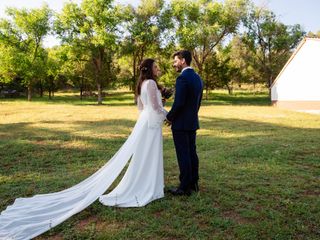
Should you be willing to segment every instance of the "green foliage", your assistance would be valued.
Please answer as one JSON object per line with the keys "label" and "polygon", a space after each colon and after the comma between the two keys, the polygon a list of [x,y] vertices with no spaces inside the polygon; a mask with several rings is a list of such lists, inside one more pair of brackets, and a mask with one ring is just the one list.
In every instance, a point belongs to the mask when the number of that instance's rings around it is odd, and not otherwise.
{"label": "green foliage", "polygon": [[[193,56],[193,67],[199,72],[205,83],[206,97],[211,89],[227,87],[231,94],[234,85],[264,83],[269,87],[305,33],[299,24],[289,26],[280,22],[272,11],[254,6],[249,0],[232,0],[220,1],[198,0],[191,1],[183,0],[174,0],[169,3],[163,0],[142,0],[138,7],[116,4],[111,0],[84,0],[79,5],[73,2],[66,2],[61,12],[53,14],[46,4],[40,9],[17,9],[11,8],[7,9],[8,18],[0,20],[0,86],[7,86],[18,78],[31,94],[31,87],[36,88],[41,95],[47,90],[50,96],[57,90],[69,86],[80,90],[80,97],[83,91],[98,90],[98,103],[102,104],[102,90],[123,86],[128,87],[133,90],[139,75],[139,66],[142,60],[147,57],[155,58],[162,69],[162,75],[159,82],[167,86],[173,86],[176,74],[172,67],[172,54],[179,49],[189,49]],[[49,34],[54,34],[61,40],[61,44],[53,49],[43,49],[43,38]],[[318,33],[308,33],[309,37],[316,37]]]}
{"label": "green foliage", "polygon": [[233,66],[235,66],[238,70],[237,80],[235,78],[235,82],[240,85],[243,83],[247,83],[255,85],[257,83],[261,81],[261,76],[260,74],[257,70],[255,63],[256,61],[255,57],[247,46],[242,40],[241,36],[239,35],[235,35],[229,43],[230,49],[229,57],[231,58],[231,62]]}
{"label": "green foliage", "polygon": [[8,46],[2,43],[0,43],[0,53],[1,51],[0,58],[0,83],[2,83],[7,84],[11,82],[16,75],[16,71],[17,72],[14,65],[15,62],[13,56],[16,56],[17,53],[15,51],[16,49],[10,46]]}
{"label": "green foliage", "polygon": [[[199,0],[195,1],[179,0],[174,0],[171,5],[176,28],[176,36],[180,47],[192,51],[195,67],[197,68],[205,83],[206,92],[206,96],[208,96],[208,91],[216,86],[229,86],[225,83],[231,81],[230,70],[230,66],[227,66],[223,61],[218,63],[219,58],[215,56],[218,45],[223,44],[227,36],[236,32],[241,20],[246,13],[248,3],[246,0],[226,1],[224,3],[216,1],[207,1]],[[219,65],[219,69],[214,69]],[[217,84],[221,79],[223,81]]]}
{"label": "green foliage", "polygon": [[[128,64],[120,67],[125,67],[127,70],[122,70],[122,72],[127,72],[127,75],[125,79],[129,84],[130,88],[134,89],[139,73],[139,66],[143,59],[148,56],[149,57],[154,56],[158,60],[162,57],[162,48],[166,47],[170,43],[170,39],[165,39],[166,33],[169,29],[170,25],[170,12],[165,7],[163,0],[143,0],[137,8],[137,9],[132,8],[129,21],[127,24],[127,35],[122,42],[122,49],[121,53],[128,58]],[[131,74],[131,78],[128,76],[128,68]]]}
{"label": "green foliage", "polygon": [[121,30],[121,24],[127,17],[127,9],[122,7],[119,5],[114,6],[110,0],[97,0],[93,1],[89,0],[84,0],[80,6],[74,3],[67,3],[64,7],[61,13],[57,15],[57,19],[55,23],[55,30],[61,37],[64,43],[68,44],[75,49],[73,52],[80,50],[80,53],[85,54],[80,57],[81,61],[87,59],[89,63],[93,64],[94,72],[94,77],[98,92],[98,103],[102,104],[102,90],[104,86],[109,86],[115,79],[115,70],[116,68],[113,63],[115,53],[118,47],[117,41],[118,41]]}
{"label": "green foliage", "polygon": [[248,12],[248,16],[244,20],[244,24],[248,30],[243,35],[242,41],[246,44],[252,55],[251,59],[255,61],[250,63],[256,68],[260,76],[259,82],[264,81],[269,88],[273,81],[289,57],[290,53],[294,49],[305,34],[299,24],[291,26],[285,25],[277,20],[276,15],[271,11],[267,9],[259,8],[252,6]]}
{"label": "green foliage", "polygon": [[[232,45],[230,43],[229,46],[224,47],[220,46],[214,55],[209,57],[207,62],[204,67],[204,73],[205,79],[207,79],[206,84],[206,88],[209,89],[223,88],[226,87],[231,95],[232,91],[232,84],[236,82],[240,75],[240,69],[231,61],[230,53]],[[208,99],[208,96],[205,97]]]}
{"label": "green foliage", "polygon": [[196,1],[174,0],[172,4],[173,15],[176,23],[177,31],[177,38],[181,47],[192,50],[196,63],[196,64],[200,71],[202,70],[202,65],[206,60],[206,58],[214,52],[216,46],[223,41],[226,36],[236,31],[242,17],[245,13],[246,7],[246,1],[241,0],[233,1],[225,1],[225,3],[221,3],[217,1],[202,1],[200,0]]}
{"label": "green foliage", "polygon": [[36,83],[37,79],[42,77],[42,66],[45,56],[45,51],[41,46],[43,39],[48,33],[50,29],[50,23],[51,11],[46,4],[42,8],[29,10],[25,9],[9,8],[7,10],[8,20],[3,18],[0,22],[0,43],[2,52],[5,56],[0,58],[1,74],[8,81],[9,78],[13,79],[13,76],[18,76],[22,78],[25,85],[29,87],[28,99],[31,100],[31,86]]}

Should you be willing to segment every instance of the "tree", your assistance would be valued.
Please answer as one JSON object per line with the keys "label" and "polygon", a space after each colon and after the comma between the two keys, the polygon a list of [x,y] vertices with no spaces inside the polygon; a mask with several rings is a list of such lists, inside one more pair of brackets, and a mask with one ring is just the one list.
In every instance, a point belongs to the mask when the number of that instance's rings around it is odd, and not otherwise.
{"label": "tree", "polygon": [[[227,0],[222,3],[217,1],[203,0],[190,1],[184,0],[174,0],[172,3],[172,7],[174,19],[177,26],[177,39],[180,47],[188,49],[192,52],[193,58],[200,75],[202,75],[202,73],[209,60],[215,52],[215,48],[229,35],[235,32],[240,23],[240,21],[246,12],[247,0]],[[206,91],[208,94],[209,88],[208,80],[204,74],[203,79],[204,77]]]}
{"label": "tree", "polygon": [[64,46],[55,46],[55,47],[47,49],[47,56],[45,64],[45,72],[46,70],[44,85],[45,90],[47,90],[49,95],[49,99],[50,99],[54,96],[54,92],[58,90],[60,87],[64,86],[66,81],[66,77],[63,74],[63,65],[67,60],[64,56]]}
{"label": "tree", "polygon": [[287,60],[291,52],[301,40],[305,33],[304,33],[299,24],[291,26],[288,26],[278,21],[275,14],[270,10],[253,6],[248,13],[248,15],[244,21],[244,24],[247,29],[243,36],[242,40],[247,46],[251,53],[254,57],[251,59],[256,59],[254,66],[259,72],[269,89],[270,94],[270,88],[275,78]]}
{"label": "tree", "polygon": [[208,60],[204,66],[203,74],[207,80],[207,84],[210,89],[226,87],[231,95],[233,90],[232,83],[238,80],[240,70],[232,61],[230,55],[231,49],[231,45],[230,43],[226,46],[219,45],[214,55],[209,56]]}
{"label": "tree", "polygon": [[0,42],[0,83],[4,84],[8,84],[13,80],[16,75],[16,72],[14,68],[14,60],[12,57],[12,56],[16,56],[17,52],[17,49],[11,46],[4,43],[5,42]]}
{"label": "tree", "polygon": [[127,28],[128,34],[123,40],[122,45],[122,55],[131,57],[132,61],[131,67],[132,71],[132,78],[128,86],[133,90],[137,80],[139,71],[139,66],[143,59],[145,58],[146,54],[159,56],[160,47],[161,43],[161,36],[164,31],[169,27],[170,23],[170,18],[168,18],[168,9],[164,9],[164,0],[142,0],[140,4],[136,9],[131,6],[131,15],[130,19],[127,24]]}
{"label": "tree", "polygon": [[38,52],[38,56],[35,62],[35,64],[33,70],[33,88],[34,90],[38,90],[40,97],[44,97],[43,96],[46,86],[47,76],[48,60],[48,52],[47,50],[43,48],[39,48]]}
{"label": "tree", "polygon": [[251,53],[247,46],[242,40],[242,38],[240,34],[238,34],[233,37],[229,43],[230,50],[229,54],[228,54],[230,58],[230,62],[234,67],[238,69],[237,74],[235,81],[240,87],[242,83],[243,83],[253,84],[254,88],[257,82],[263,82],[261,75],[256,67],[256,63],[257,61],[256,56]]}
{"label": "tree", "polygon": [[109,85],[114,79],[113,75],[103,75],[106,71],[110,74],[113,68],[113,64],[112,61],[118,45],[118,41],[121,30],[121,24],[127,16],[127,10],[119,5],[114,6],[111,0],[83,0],[81,7],[74,3],[66,3],[61,14],[57,14],[57,19],[55,23],[55,28],[64,43],[74,46],[80,46],[84,51],[88,51],[90,55],[90,60],[94,67],[95,73],[95,80],[98,92],[98,104],[102,104],[102,91],[103,85]]}
{"label": "tree", "polygon": [[68,79],[70,84],[80,90],[80,98],[82,101],[84,91],[90,91],[94,89],[95,83],[95,71],[94,66],[91,61],[90,51],[80,46],[70,45],[63,45],[59,47],[58,55],[62,62],[61,66],[60,73]]}
{"label": "tree", "polygon": [[307,37],[316,38],[320,38],[320,30],[315,33],[311,32],[311,31],[307,33],[306,37],[307,35]]}
{"label": "tree", "polygon": [[26,86],[28,87],[28,99],[30,102],[32,95],[32,86],[35,82],[39,71],[39,65],[43,59],[43,54],[42,43],[44,38],[50,30],[50,22],[51,12],[47,5],[45,5],[41,8],[28,10],[26,9],[8,8],[6,12],[10,19],[2,19],[0,22],[0,41],[2,45],[8,47],[8,51],[4,51],[9,56],[5,61],[5,65],[8,67],[7,70],[9,74],[22,77]]}

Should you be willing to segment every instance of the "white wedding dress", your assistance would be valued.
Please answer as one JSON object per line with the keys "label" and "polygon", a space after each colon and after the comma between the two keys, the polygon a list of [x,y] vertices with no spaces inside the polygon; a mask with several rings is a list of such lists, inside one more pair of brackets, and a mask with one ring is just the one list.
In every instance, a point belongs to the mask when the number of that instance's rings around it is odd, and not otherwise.
{"label": "white wedding dress", "polygon": [[[0,239],[13,240],[34,238],[59,224],[75,214],[81,211],[98,199],[103,204],[108,206],[127,207],[142,207],[156,199],[162,198],[164,194],[163,160],[162,141],[162,124],[167,112],[162,106],[161,95],[154,80],[145,80],[142,85],[141,90],[141,94],[138,98],[138,105],[140,112],[139,117],[130,135],[126,141],[114,156],[102,167],[92,175],[78,184],[72,187],[62,191],[53,193],[36,195],[29,198],[20,198],[16,199],[13,205],[7,207],[0,215]],[[108,194],[102,195],[106,191],[119,175],[131,158],[131,160],[125,173],[119,184]]]}

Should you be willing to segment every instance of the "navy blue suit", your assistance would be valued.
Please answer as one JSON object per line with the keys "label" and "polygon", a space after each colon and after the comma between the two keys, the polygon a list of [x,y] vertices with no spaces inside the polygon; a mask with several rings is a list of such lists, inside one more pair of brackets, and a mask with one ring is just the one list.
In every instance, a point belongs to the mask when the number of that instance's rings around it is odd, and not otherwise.
{"label": "navy blue suit", "polygon": [[180,178],[180,184],[179,188],[183,190],[189,190],[193,185],[198,183],[199,176],[198,171],[199,162],[196,150],[196,130],[199,129],[199,124],[198,113],[201,103],[203,88],[203,83],[199,75],[192,69],[188,68],[181,73],[176,80],[174,102],[171,109],[167,115],[167,119],[172,123],[172,131],[180,173],[179,180]]}

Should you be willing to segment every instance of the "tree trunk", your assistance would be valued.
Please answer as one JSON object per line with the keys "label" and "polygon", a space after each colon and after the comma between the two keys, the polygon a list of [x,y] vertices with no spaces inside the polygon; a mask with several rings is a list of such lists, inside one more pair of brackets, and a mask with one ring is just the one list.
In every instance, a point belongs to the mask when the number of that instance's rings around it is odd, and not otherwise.
{"label": "tree trunk", "polygon": [[83,89],[84,88],[80,87],[80,99],[82,102],[83,98]]}
{"label": "tree trunk", "polygon": [[49,97],[51,100],[54,95],[55,84],[54,83],[54,79],[55,78],[51,77],[50,82],[50,97]]}
{"label": "tree trunk", "polygon": [[99,83],[97,83],[98,93],[98,105],[102,105],[102,93],[101,84]]}
{"label": "tree trunk", "polygon": [[98,105],[102,105],[102,75],[101,77],[103,67],[104,53],[104,49],[99,49],[99,53],[98,57],[93,58],[93,63],[95,67],[95,75],[97,87],[98,93]]}
{"label": "tree trunk", "polygon": [[226,85],[226,86],[228,90],[228,94],[231,95],[233,94],[233,88],[227,84]]}
{"label": "tree trunk", "polygon": [[271,86],[270,81],[269,79],[269,84],[268,88],[269,92],[269,97],[271,100]]}
{"label": "tree trunk", "polygon": [[206,85],[205,89],[206,87],[206,92],[205,99],[208,100],[209,91],[209,87],[207,83]]}
{"label": "tree trunk", "polygon": [[271,86],[273,82],[273,78],[272,73],[271,74],[269,70],[268,85],[269,93],[269,97],[271,100]]}
{"label": "tree trunk", "polygon": [[51,100],[52,99],[51,94],[51,90],[50,88],[48,92],[49,94],[49,99]]}
{"label": "tree trunk", "polygon": [[43,92],[44,92],[42,83],[40,83],[40,95],[41,99],[43,96]]}
{"label": "tree trunk", "polygon": [[135,89],[135,87],[134,87],[137,81],[137,71],[136,60],[136,56],[134,52],[133,57],[133,77],[132,84],[130,84],[130,88],[131,88],[130,90],[134,91]]}
{"label": "tree trunk", "polygon": [[[208,100],[209,90],[209,83],[208,85],[209,80],[207,79],[209,79],[208,72],[205,72],[204,75],[204,80],[206,92],[205,93],[205,99]],[[200,71],[200,68],[199,70],[199,74],[201,77],[202,73],[202,66]]]}
{"label": "tree trunk", "polygon": [[102,90],[101,75],[101,69],[97,69],[96,76],[97,80],[96,78],[97,85],[98,95],[98,105],[102,105]]}
{"label": "tree trunk", "polygon": [[32,88],[30,83],[28,86],[28,101],[31,101],[32,97]]}
{"label": "tree trunk", "polygon": [[82,102],[83,98],[83,87],[84,89],[83,84],[84,86],[83,80],[83,76],[81,76],[80,87],[80,99]]}

